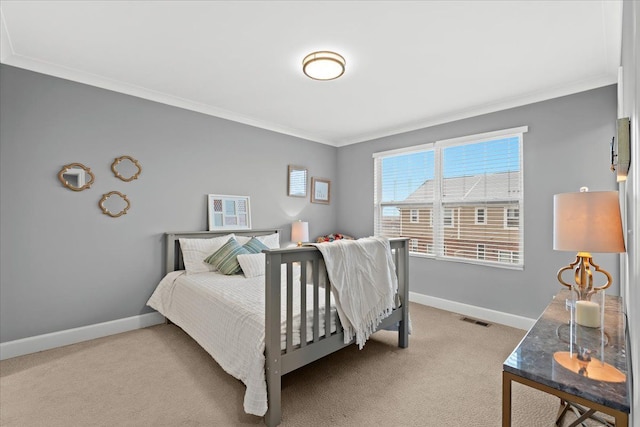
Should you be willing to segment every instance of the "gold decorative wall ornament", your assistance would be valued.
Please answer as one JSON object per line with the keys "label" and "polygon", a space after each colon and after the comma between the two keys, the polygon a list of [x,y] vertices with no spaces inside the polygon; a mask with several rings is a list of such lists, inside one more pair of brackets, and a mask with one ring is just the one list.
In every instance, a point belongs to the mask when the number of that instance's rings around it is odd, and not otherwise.
{"label": "gold decorative wall ornament", "polygon": [[63,167],[58,174],[58,177],[63,186],[73,191],[81,191],[90,188],[96,178],[89,168],[80,163],[71,163]]}
{"label": "gold decorative wall ornament", "polygon": [[[127,196],[117,191],[111,191],[111,192],[104,194],[99,203],[99,206],[104,214],[115,218],[119,217],[127,213],[127,212],[130,207],[130,202]],[[124,207],[119,208],[118,205],[122,206],[124,203]]]}
{"label": "gold decorative wall ornament", "polygon": [[142,170],[141,166],[137,160],[129,156],[122,156],[115,159],[111,166],[111,170],[112,170],[115,176],[123,181],[128,182],[132,181],[136,179],[140,176]]}

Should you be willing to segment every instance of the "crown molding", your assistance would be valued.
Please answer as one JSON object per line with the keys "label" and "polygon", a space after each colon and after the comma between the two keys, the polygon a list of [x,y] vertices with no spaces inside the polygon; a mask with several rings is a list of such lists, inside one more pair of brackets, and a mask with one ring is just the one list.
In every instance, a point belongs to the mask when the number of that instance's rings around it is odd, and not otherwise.
{"label": "crown molding", "polygon": [[603,74],[591,79],[574,82],[564,85],[533,92],[520,96],[512,97],[488,104],[475,106],[447,114],[434,117],[397,127],[385,129],[375,132],[344,139],[336,142],[335,146],[340,147],[373,140],[413,131],[460,120],[523,106],[594,89],[618,83],[615,75]]}
{"label": "crown molding", "polygon": [[[335,146],[333,142],[322,137],[296,129],[272,123],[219,108],[134,85],[75,69],[20,55],[14,54],[11,48],[5,50],[9,52],[5,57],[4,52],[1,62],[8,65],[84,84],[176,107],[208,115],[287,135],[328,145]],[[3,36],[3,50],[5,52]]]}
{"label": "crown molding", "polygon": [[617,75],[602,74],[593,78],[529,93],[522,96],[511,97],[491,103],[476,106],[423,120],[337,140],[331,140],[300,130],[261,120],[223,109],[200,103],[101,76],[19,55],[14,54],[3,20],[0,20],[3,34],[2,41],[2,63],[40,73],[156,102],[279,133],[335,147],[341,147],[417,130],[468,118],[500,111],[577,93],[617,83]]}

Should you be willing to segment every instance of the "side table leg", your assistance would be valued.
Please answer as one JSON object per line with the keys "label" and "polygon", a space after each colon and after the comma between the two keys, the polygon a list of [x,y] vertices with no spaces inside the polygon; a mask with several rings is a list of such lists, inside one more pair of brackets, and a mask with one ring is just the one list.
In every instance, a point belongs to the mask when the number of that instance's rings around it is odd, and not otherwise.
{"label": "side table leg", "polygon": [[507,373],[503,371],[502,397],[502,427],[511,427],[511,380]]}

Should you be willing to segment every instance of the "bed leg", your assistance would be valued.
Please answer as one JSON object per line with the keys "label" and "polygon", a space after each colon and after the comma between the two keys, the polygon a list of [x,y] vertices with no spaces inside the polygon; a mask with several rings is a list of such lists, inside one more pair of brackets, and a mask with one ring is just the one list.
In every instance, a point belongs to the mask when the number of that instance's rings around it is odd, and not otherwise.
{"label": "bed leg", "polygon": [[402,319],[399,323],[398,334],[398,346],[401,348],[407,348],[409,344],[409,331],[408,316],[408,312],[407,307],[403,307]]}
{"label": "bed leg", "polygon": [[405,239],[403,243],[402,248],[397,251],[398,255],[396,267],[398,271],[398,290],[400,293],[402,314],[398,329],[398,346],[401,348],[407,348],[409,344],[409,274],[409,262],[408,239]]}
{"label": "bed leg", "polygon": [[268,401],[268,410],[264,417],[265,424],[269,427],[274,427],[280,424],[281,420],[281,378],[279,373],[267,373]]}

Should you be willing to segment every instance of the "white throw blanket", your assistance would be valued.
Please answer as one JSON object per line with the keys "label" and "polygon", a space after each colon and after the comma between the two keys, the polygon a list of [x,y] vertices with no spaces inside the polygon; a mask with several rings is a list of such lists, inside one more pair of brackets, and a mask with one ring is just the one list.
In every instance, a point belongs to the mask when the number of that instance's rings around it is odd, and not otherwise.
{"label": "white throw blanket", "polygon": [[383,319],[390,315],[394,307],[394,299],[398,286],[395,268],[388,239],[381,237],[369,237],[356,240],[340,240],[329,243],[312,244],[322,253],[335,300],[339,317],[344,329],[344,340],[346,344],[355,337],[360,350]]}

